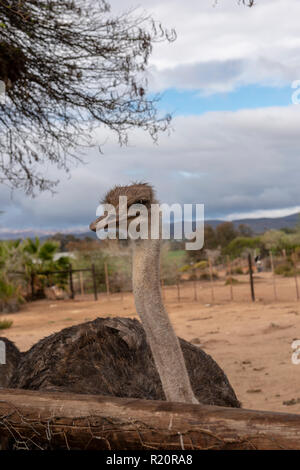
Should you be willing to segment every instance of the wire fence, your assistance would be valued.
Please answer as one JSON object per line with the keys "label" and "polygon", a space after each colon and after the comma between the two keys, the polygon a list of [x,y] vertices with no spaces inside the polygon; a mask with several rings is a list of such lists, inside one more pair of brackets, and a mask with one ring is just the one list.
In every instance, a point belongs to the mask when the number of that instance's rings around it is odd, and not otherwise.
{"label": "wire fence", "polygon": [[[206,269],[193,269],[192,265],[189,274],[183,274],[178,270],[175,283],[170,285],[167,279],[161,278],[161,284],[162,294],[165,301],[185,302],[190,301],[209,303],[221,301],[254,301],[258,300],[275,301],[300,300],[300,288],[298,260],[295,254],[288,258],[284,256],[275,256],[270,252],[268,256],[256,262],[250,253],[247,258],[239,258],[232,261],[227,255],[221,264],[208,257]],[[100,283],[97,274],[97,267],[93,264],[88,268],[73,268],[70,263],[68,270],[54,271],[39,271],[33,272],[29,275],[23,272],[11,271],[12,276],[21,276],[27,283],[27,289],[29,293],[29,300],[37,299],[37,279],[41,276],[47,280],[46,285],[55,284],[56,277],[64,276],[66,280],[66,292],[70,299],[92,293],[96,302],[100,295],[110,299],[111,295],[111,276],[108,262],[104,262],[104,282]],[[120,293],[123,300],[125,290],[121,285]],[[126,291],[130,292],[126,283]]]}
{"label": "wire fence", "polygon": [[163,283],[164,297],[165,300],[175,300],[178,302],[195,301],[199,301],[203,303],[212,303],[222,301],[242,301],[255,302],[256,300],[275,301],[289,301],[300,300],[299,270],[297,257],[293,254],[290,258],[279,256],[274,256],[270,251],[269,255],[254,262],[254,256],[248,254],[247,258],[241,258],[231,261],[227,255],[223,263],[214,263],[212,259],[208,258],[207,268],[203,270],[190,268],[194,272],[183,282],[178,280],[176,287],[167,287]]}

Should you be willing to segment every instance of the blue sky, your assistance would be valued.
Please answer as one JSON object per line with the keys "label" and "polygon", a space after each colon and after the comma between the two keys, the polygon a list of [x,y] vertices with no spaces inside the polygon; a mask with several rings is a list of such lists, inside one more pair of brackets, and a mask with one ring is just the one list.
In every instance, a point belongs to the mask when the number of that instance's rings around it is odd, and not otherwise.
{"label": "blue sky", "polygon": [[286,215],[300,210],[300,105],[292,104],[292,83],[300,78],[300,34],[299,30],[300,0],[258,0],[254,8],[249,9],[238,4],[237,0],[208,0],[204,2],[175,0],[111,0],[112,13],[116,13],[136,6],[149,13],[167,27],[177,29],[177,41],[155,44],[146,74],[151,94],[160,93],[162,98],[159,107],[161,113],[168,112],[173,114],[172,133],[161,135],[157,146],[141,131],[131,132],[128,148],[120,148],[114,136],[103,127],[97,130],[95,136],[100,145],[105,142],[102,156],[94,148],[86,153],[86,165],[73,166],[69,178],[56,168],[44,168],[45,174],[60,179],[56,195],[45,193],[32,200],[19,191],[12,194],[8,188],[0,186],[1,207],[5,212],[1,217],[1,232],[34,228],[42,230],[86,230],[95,213],[99,199],[114,184],[127,184],[136,179],[148,181],[154,185],[161,201],[172,203],[205,203],[205,217],[229,219],[245,217]]}
{"label": "blue sky", "polygon": [[174,116],[183,115],[198,115],[210,111],[236,111],[240,109],[252,109],[268,107],[281,106],[285,107],[291,105],[291,86],[277,87],[263,86],[257,85],[249,85],[241,87],[229,92],[223,92],[206,95],[200,90],[179,90],[175,88],[171,88],[166,90],[161,93],[161,100],[158,107],[164,112],[170,113]]}

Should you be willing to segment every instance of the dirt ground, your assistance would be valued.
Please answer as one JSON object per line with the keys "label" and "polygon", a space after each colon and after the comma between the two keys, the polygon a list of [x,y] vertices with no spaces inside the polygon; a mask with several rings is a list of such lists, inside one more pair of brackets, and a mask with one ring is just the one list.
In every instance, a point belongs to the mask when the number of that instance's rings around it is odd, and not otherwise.
{"label": "dirt ground", "polygon": [[[255,286],[256,302],[251,302],[249,285],[247,276],[236,276],[240,283],[233,286],[233,301],[230,300],[230,287],[225,285],[223,280],[214,281],[214,301],[212,297],[211,283],[207,282],[197,282],[197,300],[195,300],[194,283],[183,283],[180,288],[180,302],[176,286],[163,288],[165,303],[176,332],[181,337],[198,345],[214,358],[225,371],[244,408],[291,412],[300,413],[300,365],[294,365],[291,360],[293,351],[291,347],[293,340],[300,339],[300,303],[296,297],[295,278],[277,278],[277,295],[279,300],[275,301],[272,278],[269,273],[255,274]],[[13,326],[8,330],[0,331],[0,335],[7,336],[24,352],[40,339],[69,326],[100,317],[136,317],[133,297],[131,293],[110,295],[100,294],[98,301],[94,301],[92,296],[77,296],[75,300],[59,301],[38,301],[26,304],[20,313],[0,316],[13,319]]]}

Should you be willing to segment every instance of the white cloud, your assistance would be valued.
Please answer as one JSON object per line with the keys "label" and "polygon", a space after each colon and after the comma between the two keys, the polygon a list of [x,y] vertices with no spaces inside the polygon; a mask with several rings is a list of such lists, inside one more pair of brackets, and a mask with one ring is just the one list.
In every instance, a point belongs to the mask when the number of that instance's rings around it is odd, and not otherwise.
{"label": "white cloud", "polygon": [[[93,150],[88,155],[89,164],[72,169],[71,179],[53,170],[53,175],[61,179],[57,195],[42,194],[34,200],[27,198],[17,191],[11,201],[9,189],[0,186],[0,208],[6,211],[0,218],[3,226],[14,228],[32,227],[39,228],[87,226],[94,216],[99,197],[114,184],[125,184],[134,180],[146,180],[154,184],[162,201],[170,202],[205,202],[207,216],[213,217],[237,214],[272,214],[274,210],[284,211],[299,207],[300,197],[299,175],[300,171],[299,147],[300,105],[284,108],[275,108],[209,113],[198,116],[177,117],[172,124],[176,132],[161,137],[158,146],[153,145],[149,138],[141,132],[134,132],[131,141],[135,144],[122,149],[110,137],[104,148],[104,157]],[[300,0],[259,0],[252,9],[239,6],[236,0],[218,0],[218,5],[214,7],[215,0],[183,2],[179,0],[111,0],[112,11],[119,11],[139,4],[167,27],[176,27],[178,40],[173,44],[160,43],[155,46],[149,70],[152,89],[162,90],[172,86],[183,89],[197,88],[206,93],[233,90],[236,86],[257,83],[278,85],[300,79],[300,64],[299,59],[300,41],[299,30]],[[106,140],[107,132],[103,129],[97,134],[101,144]]]}
{"label": "white cloud", "polygon": [[296,206],[284,209],[263,210],[259,210],[254,212],[246,212],[236,213],[230,214],[223,219],[230,221],[248,218],[276,218],[288,216],[296,213],[300,213],[300,205],[299,205],[297,206]]}
{"label": "white cloud", "polygon": [[[299,176],[300,172],[299,146],[300,106],[292,106],[285,108],[270,108],[254,110],[243,110],[235,112],[214,112],[198,116],[176,117],[173,124],[175,132],[161,137],[158,145],[154,145],[146,135],[136,131],[132,137],[133,144],[121,149],[111,136],[104,148],[104,156],[92,151],[88,155],[89,164],[72,169],[72,179],[62,178],[56,195],[52,197],[45,193],[33,201],[19,193],[15,194],[13,203],[7,199],[4,203],[5,193],[2,188],[1,207],[7,212],[0,218],[4,226],[15,227],[57,228],[88,225],[94,216],[99,200],[110,187],[116,184],[126,184],[136,180],[146,180],[153,184],[157,190],[160,200],[171,203],[205,203],[206,217],[221,217],[236,214],[263,211],[284,210],[299,206],[300,200]],[[98,131],[99,142],[103,142],[105,131]]]}
{"label": "white cloud", "polygon": [[218,0],[216,7],[214,0],[203,1],[193,0],[186,2],[179,0],[170,0],[158,1],[142,0],[135,2],[131,0],[111,0],[112,11],[125,9],[129,6],[139,5],[144,9],[152,13],[164,26],[177,29],[178,39],[173,44],[161,43],[155,46],[151,62],[150,83],[153,90],[161,90],[168,87],[191,88],[204,88],[205,92],[228,91],[239,85],[257,83],[276,85],[288,83],[300,77],[299,51],[300,47],[299,25],[300,9],[300,0],[261,0],[251,9],[238,5],[238,0]]}

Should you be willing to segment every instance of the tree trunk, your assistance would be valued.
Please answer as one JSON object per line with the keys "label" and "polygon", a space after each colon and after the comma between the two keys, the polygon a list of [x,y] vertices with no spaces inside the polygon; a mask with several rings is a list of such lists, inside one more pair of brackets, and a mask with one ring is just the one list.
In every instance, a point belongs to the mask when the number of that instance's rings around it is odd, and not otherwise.
{"label": "tree trunk", "polygon": [[218,407],[111,397],[62,393],[49,393],[37,391],[1,389],[0,394],[0,439],[2,443],[6,441],[10,447],[14,441],[16,447],[35,449],[87,449],[110,450],[143,450],[242,449],[300,449],[300,415]]}

